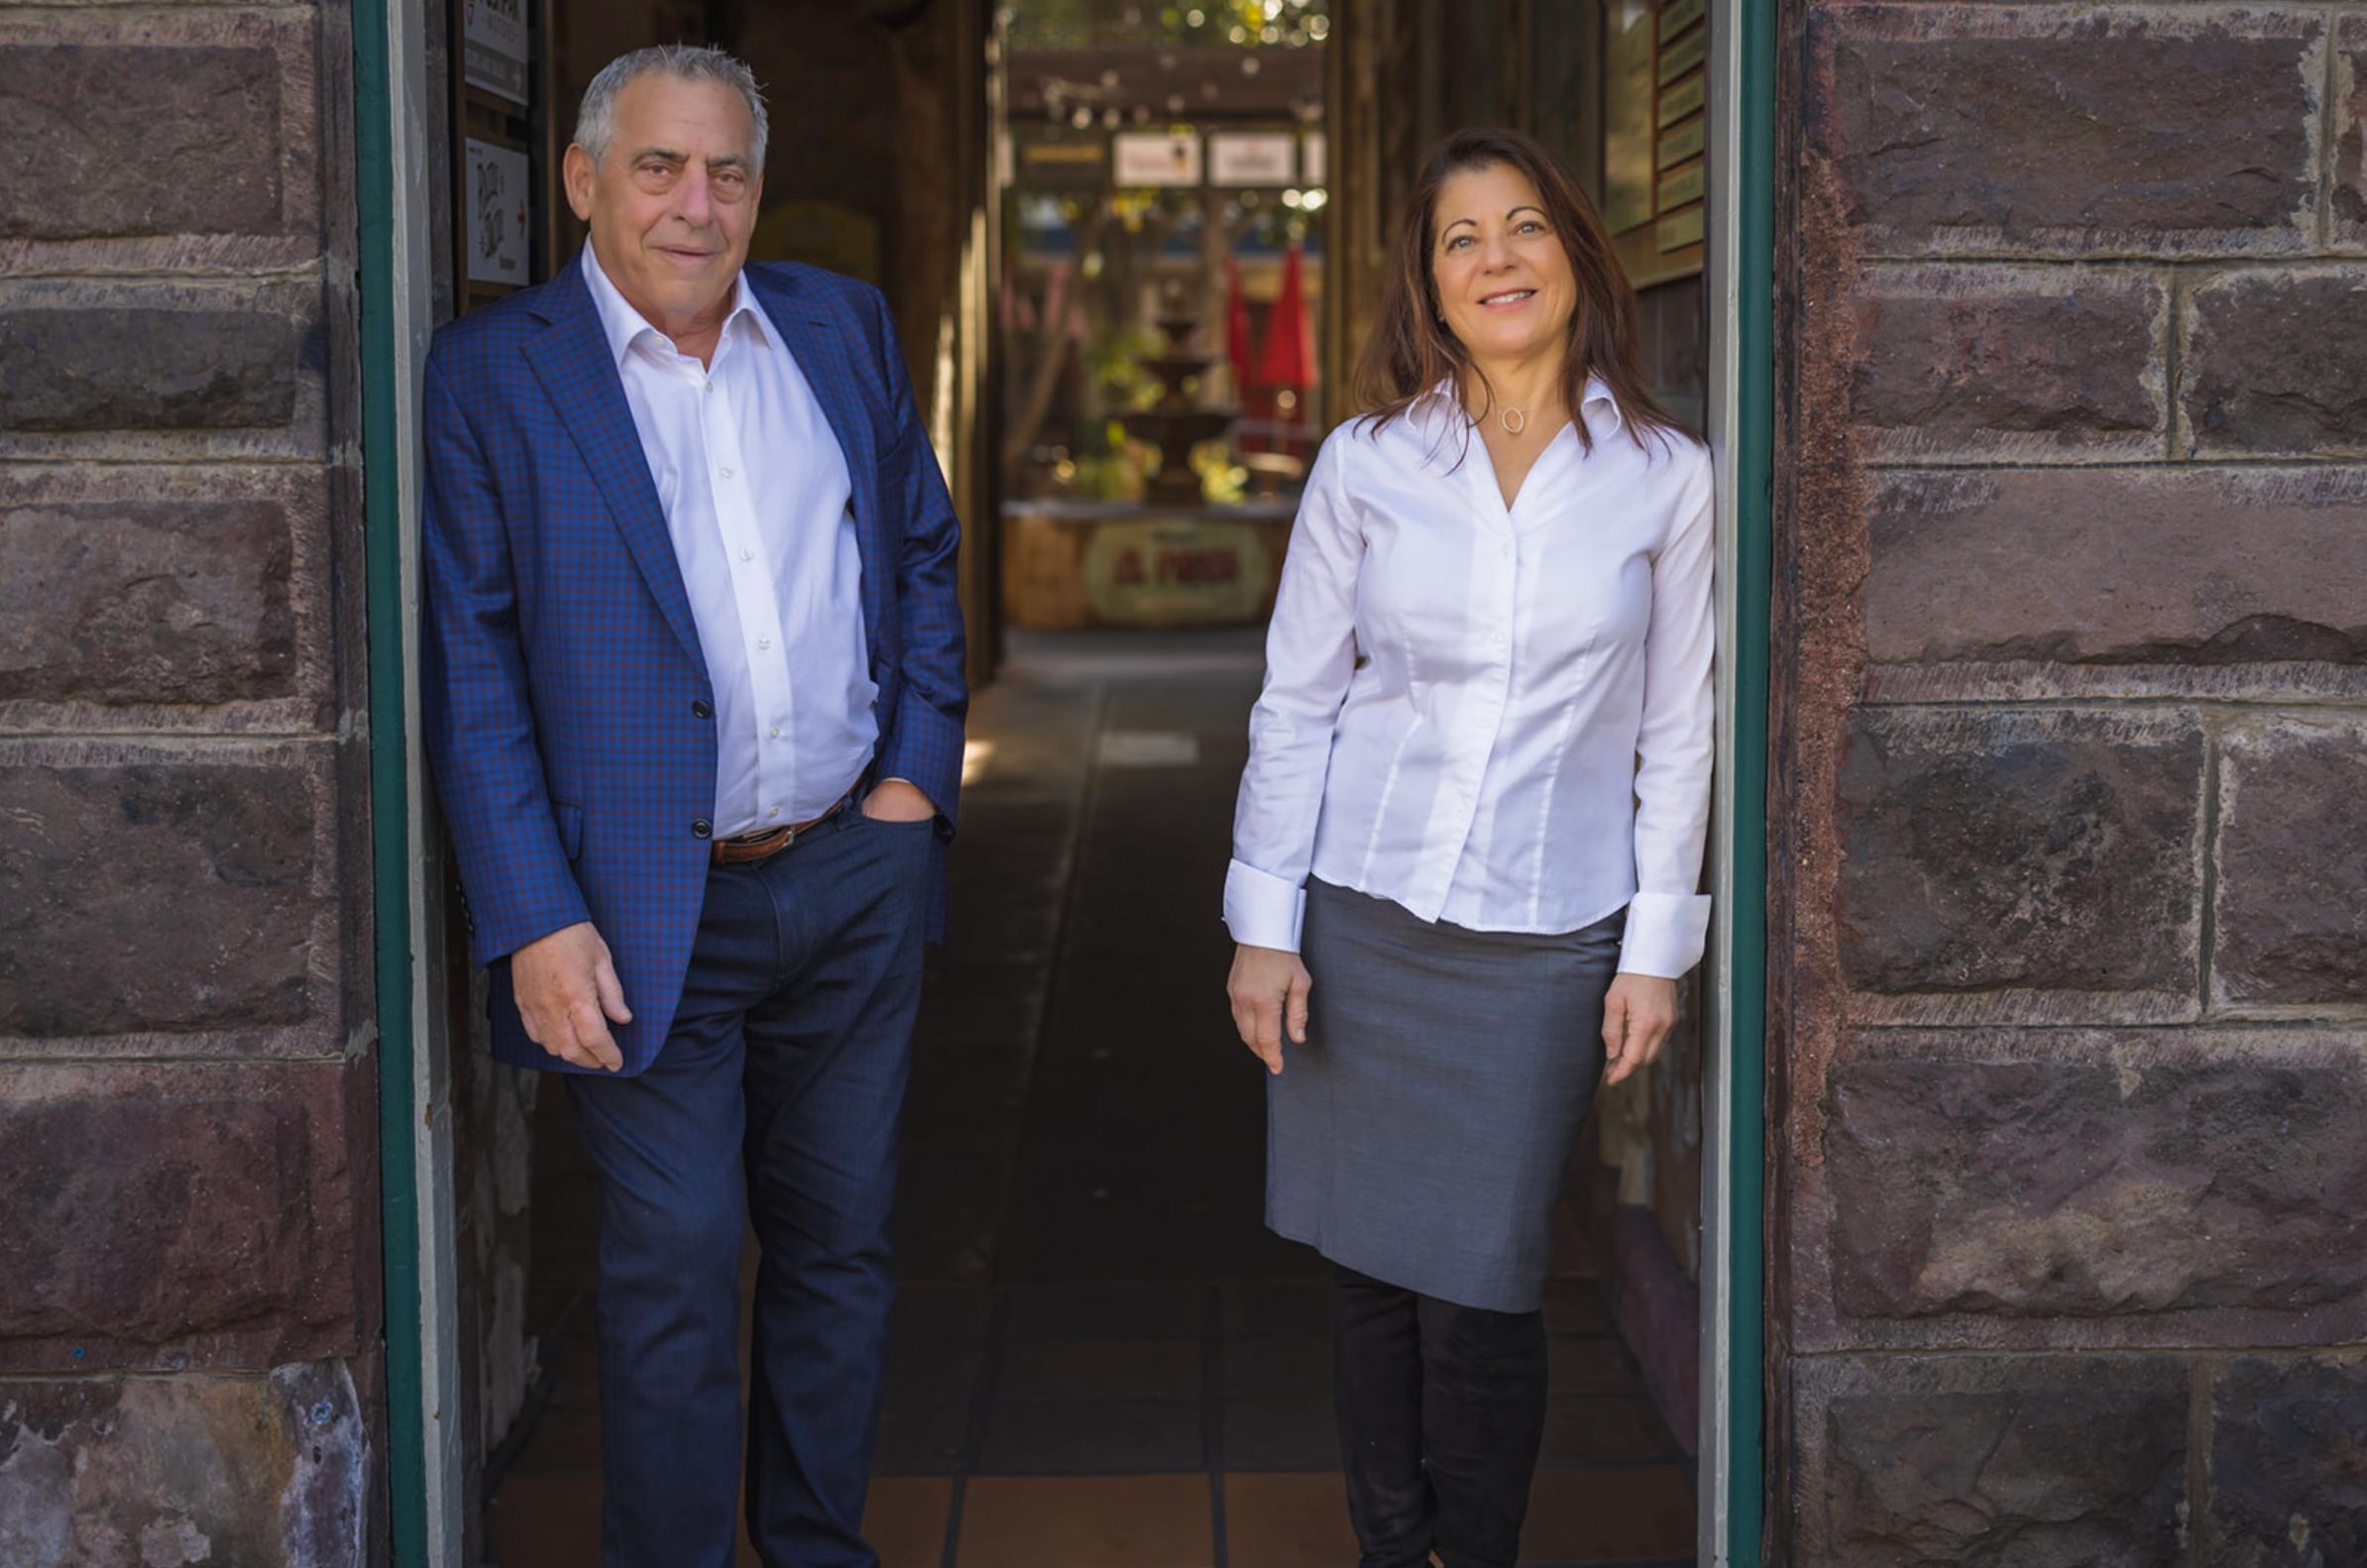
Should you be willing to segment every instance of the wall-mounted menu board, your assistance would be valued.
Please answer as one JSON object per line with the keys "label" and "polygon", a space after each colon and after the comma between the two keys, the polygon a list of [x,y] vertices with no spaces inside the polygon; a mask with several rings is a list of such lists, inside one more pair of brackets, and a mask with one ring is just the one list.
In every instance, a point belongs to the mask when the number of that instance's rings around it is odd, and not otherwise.
{"label": "wall-mounted menu board", "polygon": [[1708,66],[1707,0],[1608,0],[1605,6],[1604,148],[1604,217],[1631,277],[1640,287],[1695,274],[1701,269],[1705,214]]}

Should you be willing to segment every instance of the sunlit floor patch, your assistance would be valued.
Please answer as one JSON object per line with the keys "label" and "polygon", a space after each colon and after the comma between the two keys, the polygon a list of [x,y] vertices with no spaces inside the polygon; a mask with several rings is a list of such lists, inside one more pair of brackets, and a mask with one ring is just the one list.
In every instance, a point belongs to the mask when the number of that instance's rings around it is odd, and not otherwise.
{"label": "sunlit floor patch", "polygon": [[1100,765],[1110,768],[1187,767],[1197,763],[1201,754],[1197,736],[1188,732],[1131,729],[1111,729],[1100,734],[1097,754]]}

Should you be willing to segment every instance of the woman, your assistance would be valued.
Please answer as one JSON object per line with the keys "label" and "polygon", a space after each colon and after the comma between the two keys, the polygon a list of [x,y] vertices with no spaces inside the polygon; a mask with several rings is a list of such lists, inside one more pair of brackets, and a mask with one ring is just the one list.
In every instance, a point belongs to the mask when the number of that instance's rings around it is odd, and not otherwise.
{"label": "woman", "polygon": [[1549,153],[1511,131],[1456,133],[1428,166],[1395,243],[1386,296],[1358,375],[1365,413],[1330,434],[1310,474],[1282,580],[1236,819],[1224,916],[1238,947],[1227,987],[1237,1028],[1270,1070],[1268,1224],[1335,1264],[1336,1395],[1352,1518],[1366,1568],[1423,1564],[1433,1550],[1448,1568],[1512,1568],[1546,1412],[1543,1289],[1550,1222],[1569,1150],[1607,1063],[1614,1083],[1655,1059],[1676,1016],[1676,980],[1700,959],[1710,902],[1697,894],[1712,765],[1712,501],[1707,453],[1653,404],[1640,380],[1634,295],[1590,203]]}

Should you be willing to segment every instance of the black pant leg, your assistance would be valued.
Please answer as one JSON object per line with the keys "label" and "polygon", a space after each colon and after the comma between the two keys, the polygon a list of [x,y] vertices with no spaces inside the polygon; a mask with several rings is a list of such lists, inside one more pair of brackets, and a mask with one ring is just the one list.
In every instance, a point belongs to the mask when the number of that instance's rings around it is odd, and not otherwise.
{"label": "black pant leg", "polygon": [[1430,1551],[1432,1507],[1422,1461],[1422,1366],[1416,1295],[1340,1266],[1335,1273],[1334,1311],[1335,1398],[1351,1520],[1360,1544],[1360,1568],[1420,1568]]}
{"label": "black pant leg", "polygon": [[1547,1407],[1547,1344],[1542,1312],[1502,1313],[1420,1296],[1417,1311],[1423,1369],[1421,1426],[1436,1519],[1433,1542],[1446,1568],[1515,1568]]}

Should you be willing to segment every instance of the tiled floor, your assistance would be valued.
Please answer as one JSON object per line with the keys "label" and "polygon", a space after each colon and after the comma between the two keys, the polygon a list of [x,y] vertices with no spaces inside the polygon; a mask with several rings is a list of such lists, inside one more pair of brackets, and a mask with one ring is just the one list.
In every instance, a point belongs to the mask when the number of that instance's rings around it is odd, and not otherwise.
{"label": "tiled floor", "polygon": [[[906,1281],[894,1330],[879,1468],[865,1527],[889,1568],[1290,1568],[1353,1564],[1332,1426],[1324,1282],[1316,1259],[1262,1230],[1263,1096],[1256,1067],[1232,1037],[1220,990],[1229,948],[1217,918],[1231,807],[1259,666],[1254,639],[1094,637],[1022,641],[1012,670],[981,699],[971,734],[989,745],[966,796],[954,894],[955,945],[932,955],[907,1117],[899,1233]],[[1691,1561],[1693,1492],[1675,1445],[1641,1388],[1569,1235],[1551,1300],[1553,1406],[1522,1560],[1542,1564],[1677,1564]],[[580,1310],[559,1338],[551,1400],[490,1506],[492,1542],[502,1568],[597,1563],[598,1418],[590,1346]],[[531,1324],[548,1335],[591,1284],[589,1175],[561,1110],[540,1121]]]}

